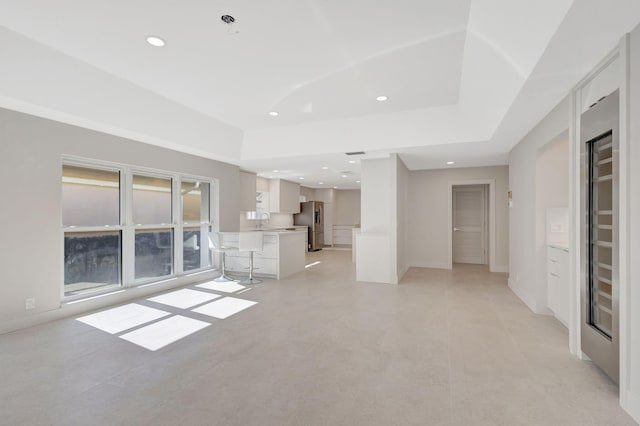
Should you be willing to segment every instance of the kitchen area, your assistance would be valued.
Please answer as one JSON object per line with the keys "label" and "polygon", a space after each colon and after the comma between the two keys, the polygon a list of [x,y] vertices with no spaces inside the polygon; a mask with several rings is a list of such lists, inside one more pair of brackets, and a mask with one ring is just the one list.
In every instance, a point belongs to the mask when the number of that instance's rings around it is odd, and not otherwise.
{"label": "kitchen area", "polygon": [[[360,190],[341,190],[330,188],[309,188],[296,183],[281,179],[269,179],[257,176],[250,172],[240,171],[240,232],[255,231],[263,231],[264,241],[262,250],[254,253],[254,274],[261,277],[281,279],[304,270],[307,252],[329,249],[350,250],[352,229],[359,229],[360,215]],[[229,273],[246,274],[249,254],[242,251],[226,253],[226,269]],[[237,246],[239,241],[239,232],[222,232],[223,245]]]}

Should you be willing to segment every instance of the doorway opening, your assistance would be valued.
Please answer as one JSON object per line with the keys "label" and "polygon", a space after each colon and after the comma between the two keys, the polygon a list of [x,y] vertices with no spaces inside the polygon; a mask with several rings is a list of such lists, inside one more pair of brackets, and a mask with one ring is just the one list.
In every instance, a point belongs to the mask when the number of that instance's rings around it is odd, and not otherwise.
{"label": "doorway opening", "polygon": [[452,185],[452,263],[489,265],[489,184],[472,184],[470,185]]}

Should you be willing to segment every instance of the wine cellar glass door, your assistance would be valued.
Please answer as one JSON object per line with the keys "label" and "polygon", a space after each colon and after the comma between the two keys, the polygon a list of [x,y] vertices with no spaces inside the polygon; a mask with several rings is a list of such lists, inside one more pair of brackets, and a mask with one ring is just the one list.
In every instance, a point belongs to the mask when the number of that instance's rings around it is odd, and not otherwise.
{"label": "wine cellar glass door", "polygon": [[608,338],[612,338],[612,284],[613,214],[612,198],[613,192],[613,154],[612,133],[609,131],[603,135],[587,142],[589,183],[588,200],[588,209],[591,213],[588,218],[588,241],[589,261],[587,276],[587,287],[588,323]]}
{"label": "wine cellar glass door", "polygon": [[582,242],[581,263],[582,267],[581,280],[581,350],[613,380],[617,383],[619,378],[618,315],[619,296],[618,273],[618,163],[619,95],[617,90],[599,101],[581,115],[580,130],[582,165]]}

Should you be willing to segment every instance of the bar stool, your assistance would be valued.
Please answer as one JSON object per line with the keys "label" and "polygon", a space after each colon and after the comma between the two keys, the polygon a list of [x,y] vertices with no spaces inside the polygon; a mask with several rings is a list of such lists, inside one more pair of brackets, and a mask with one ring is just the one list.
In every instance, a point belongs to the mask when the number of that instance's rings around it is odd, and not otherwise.
{"label": "bar stool", "polygon": [[221,258],[221,275],[212,281],[219,282],[232,282],[239,281],[227,275],[226,276],[225,263],[225,254],[228,252],[238,251],[238,247],[224,246],[221,242],[221,234],[218,232],[210,232],[209,235],[209,246],[214,252],[218,253]]}
{"label": "bar stool", "polygon": [[259,251],[257,252],[263,251],[264,237],[264,233],[259,231],[252,231],[248,232],[239,232],[239,252],[249,252],[249,275],[247,279],[240,281],[240,284],[257,284],[262,282],[262,281],[253,277],[253,258],[254,252]]}

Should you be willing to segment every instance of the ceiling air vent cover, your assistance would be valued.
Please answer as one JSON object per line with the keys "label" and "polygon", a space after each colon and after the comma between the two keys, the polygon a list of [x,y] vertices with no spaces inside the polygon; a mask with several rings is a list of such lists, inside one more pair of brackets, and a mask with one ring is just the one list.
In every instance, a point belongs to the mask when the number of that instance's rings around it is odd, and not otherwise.
{"label": "ceiling air vent cover", "polygon": [[356,151],[354,152],[346,152],[345,154],[350,156],[353,155],[363,155],[366,153],[362,151]]}

